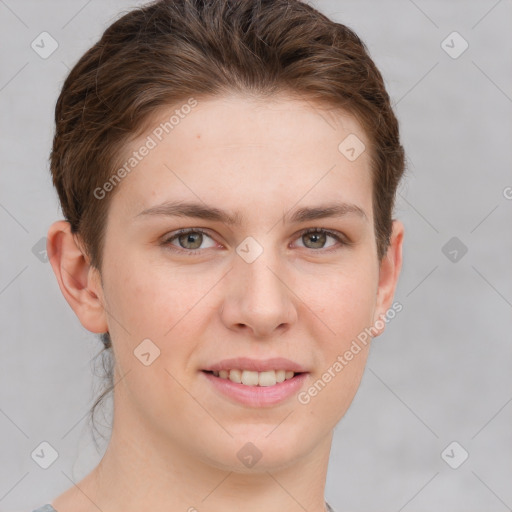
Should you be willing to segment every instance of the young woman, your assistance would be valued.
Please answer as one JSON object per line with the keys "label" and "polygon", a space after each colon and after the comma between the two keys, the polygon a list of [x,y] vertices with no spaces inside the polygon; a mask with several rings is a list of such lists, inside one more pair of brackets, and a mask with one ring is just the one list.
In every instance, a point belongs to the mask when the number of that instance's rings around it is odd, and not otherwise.
{"label": "young woman", "polygon": [[289,512],[334,510],[325,502],[324,491],[333,431],[354,398],[362,376],[372,338],[383,332],[401,267],[403,225],[392,217],[396,189],[404,170],[404,154],[395,117],[381,76],[357,34],[299,0],[163,0],[135,9],[112,24],[69,73],[56,106],[56,129],[51,158],[51,170],[65,219],[52,224],[48,234],[48,254],[63,295],[85,328],[100,335],[112,357],[113,423],[108,448],[93,472],[39,511],[76,512],[204,511]]}

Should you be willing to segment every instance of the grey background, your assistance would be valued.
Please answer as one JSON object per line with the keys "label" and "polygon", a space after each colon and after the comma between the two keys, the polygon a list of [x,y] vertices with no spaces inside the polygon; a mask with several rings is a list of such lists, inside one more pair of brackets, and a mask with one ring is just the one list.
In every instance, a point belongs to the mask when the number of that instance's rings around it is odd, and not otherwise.
{"label": "grey background", "polygon": [[[448,1],[328,1],[313,2],[322,12],[351,27],[362,37],[383,73],[397,113],[408,158],[408,176],[400,190],[396,214],[405,224],[404,266],[396,297],[404,307],[374,344],[362,384],[349,411],[336,428],[325,496],[339,512],[506,511],[512,508],[511,382],[512,232],[510,225],[512,202],[505,195],[512,182],[510,170],[512,137],[512,6],[510,0]],[[1,246],[0,303],[0,511],[28,511],[47,502],[85,476],[101,459],[92,441],[86,415],[101,383],[92,373],[92,358],[101,348],[98,338],[83,329],[61,294],[50,265],[39,260],[31,250],[61,215],[48,170],[55,102],[67,72],[120,12],[139,4],[132,1],[28,1],[0,0],[1,54],[0,82],[1,164],[0,209]],[[60,454],[55,463],[44,471],[29,456],[41,441],[48,441]],[[58,40],[58,50],[44,60],[29,45],[44,30]],[[454,440],[470,454],[458,469],[451,469],[440,454]],[[454,60],[440,45],[455,30],[470,44],[464,53]],[[441,249],[454,236],[469,249],[463,257],[453,263]],[[461,449],[449,453],[455,461]]]}

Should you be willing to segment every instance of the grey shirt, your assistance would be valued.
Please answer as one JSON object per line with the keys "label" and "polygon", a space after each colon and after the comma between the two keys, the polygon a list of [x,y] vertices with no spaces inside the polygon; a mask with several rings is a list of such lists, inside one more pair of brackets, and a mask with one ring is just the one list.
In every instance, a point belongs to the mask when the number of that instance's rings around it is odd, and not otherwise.
{"label": "grey shirt", "polygon": [[[34,512],[58,512],[49,504],[45,504],[45,505],[33,511]],[[326,502],[325,502],[328,512],[337,512]]]}

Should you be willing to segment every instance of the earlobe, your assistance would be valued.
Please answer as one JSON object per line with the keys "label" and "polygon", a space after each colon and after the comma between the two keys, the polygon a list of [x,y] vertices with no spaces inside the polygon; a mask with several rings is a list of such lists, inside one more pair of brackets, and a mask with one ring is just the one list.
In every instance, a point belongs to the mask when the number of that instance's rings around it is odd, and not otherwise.
{"label": "earlobe", "polygon": [[48,256],[62,293],[84,327],[88,330],[95,333],[101,333],[109,331],[102,299],[103,297],[98,271],[90,265],[87,257],[77,242],[77,237],[72,233],[69,222],[62,220],[52,224],[48,232],[47,250]]}
{"label": "earlobe", "polygon": [[388,311],[391,307],[395,291],[402,265],[402,251],[404,232],[404,227],[401,221],[394,220],[390,244],[386,253],[380,265],[376,307],[373,321],[375,325],[379,319],[380,321],[377,325],[384,324],[383,328],[379,330],[377,336],[383,333],[386,323],[382,321]]}

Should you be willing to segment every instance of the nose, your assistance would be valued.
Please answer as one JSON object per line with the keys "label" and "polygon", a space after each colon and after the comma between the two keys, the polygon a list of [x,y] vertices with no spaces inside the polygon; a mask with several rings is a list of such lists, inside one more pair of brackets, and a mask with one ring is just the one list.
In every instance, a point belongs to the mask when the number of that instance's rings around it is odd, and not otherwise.
{"label": "nose", "polygon": [[228,283],[222,309],[222,321],[230,330],[249,331],[252,337],[261,339],[274,335],[279,331],[286,331],[297,319],[297,310],[294,303],[297,299],[289,285],[284,266],[271,256],[269,251],[264,251],[254,262],[248,263],[236,255],[233,267],[226,277]]}

